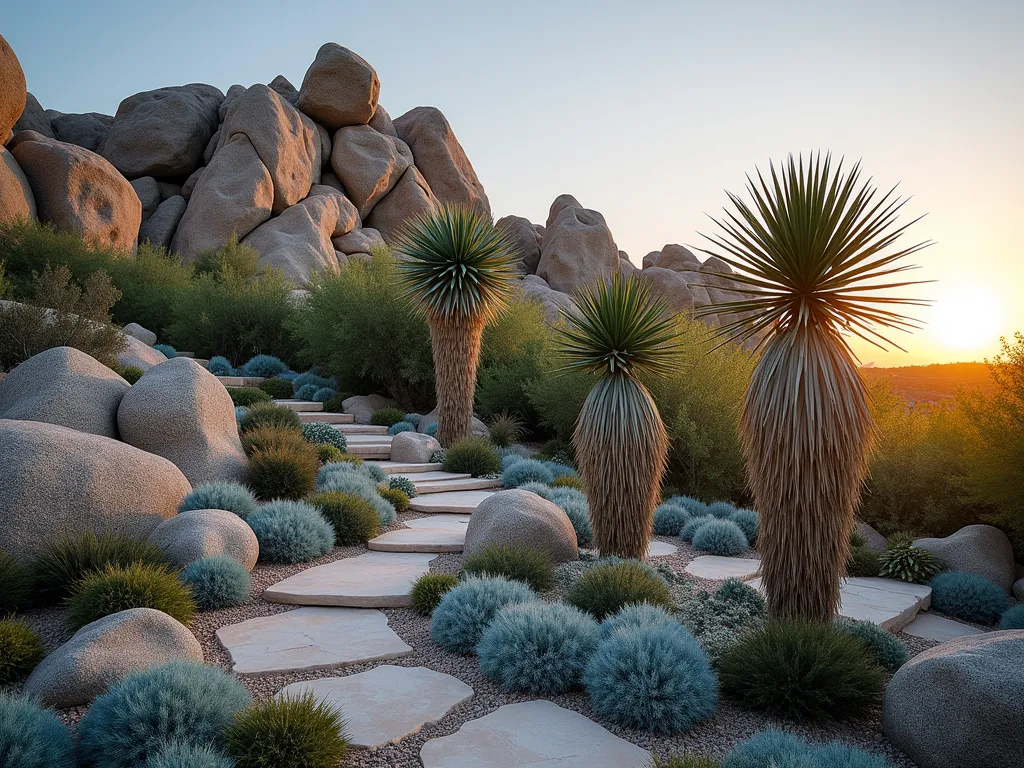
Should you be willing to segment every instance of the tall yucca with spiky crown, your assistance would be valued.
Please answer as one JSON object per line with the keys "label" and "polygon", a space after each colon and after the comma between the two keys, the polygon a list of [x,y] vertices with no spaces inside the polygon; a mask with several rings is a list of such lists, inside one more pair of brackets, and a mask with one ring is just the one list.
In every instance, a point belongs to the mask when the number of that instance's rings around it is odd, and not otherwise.
{"label": "tall yucca with spiky crown", "polygon": [[594,545],[601,553],[633,558],[644,558],[653,529],[653,511],[660,494],[660,483],[666,464],[668,440],[657,406],[639,378],[643,375],[664,375],[674,371],[675,346],[672,319],[663,303],[653,301],[648,289],[634,278],[623,278],[618,272],[610,280],[583,291],[577,298],[577,311],[564,312],[565,325],[561,330],[566,370],[589,372],[600,377],[583,404],[573,436],[579,468],[586,486],[594,533]]}
{"label": "tall yucca with spiky crown", "polygon": [[718,247],[703,252],[719,257],[739,271],[732,277],[746,297],[703,309],[702,314],[742,314],[719,329],[730,340],[758,339],[762,353],[746,395],[740,427],[751,487],[761,519],[758,541],[764,586],[771,615],[780,619],[829,621],[836,612],[855,514],[866,473],[874,430],[867,394],[845,334],[853,334],[881,347],[891,343],[881,332],[887,329],[912,330],[917,322],[890,309],[894,305],[921,305],[927,302],[872,293],[914,284],[890,277],[913,267],[896,262],[931,243],[897,249],[892,246],[909,225],[895,226],[896,216],[906,202],[892,190],[879,197],[870,180],[860,183],[860,162],[844,174],[841,161],[833,170],[830,156],[818,153],[807,160],[790,158],[778,174],[773,164],[768,181],[758,171],[756,184],[748,175],[748,190],[754,206],[729,193],[734,210],[727,210],[718,235],[704,237]]}
{"label": "tall yucca with spiky crown", "polygon": [[506,305],[512,289],[514,250],[506,233],[495,226],[490,216],[476,209],[457,206],[442,206],[438,210],[414,217],[406,222],[395,244],[396,251],[402,256],[398,264],[410,293],[423,307],[430,327],[438,409],[438,440],[445,446],[470,435],[478,364],[483,328]]}

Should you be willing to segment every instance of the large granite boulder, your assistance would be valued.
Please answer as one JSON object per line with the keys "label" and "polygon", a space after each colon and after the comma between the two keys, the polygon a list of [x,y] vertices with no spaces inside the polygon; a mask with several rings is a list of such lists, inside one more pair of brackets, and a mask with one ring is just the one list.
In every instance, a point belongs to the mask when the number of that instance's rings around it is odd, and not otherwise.
{"label": "large granite boulder", "polygon": [[371,65],[352,51],[335,43],[326,43],[319,49],[314,61],[308,69],[300,86],[297,104],[298,108],[331,131],[350,125],[364,125],[370,121],[376,109],[380,88],[380,83],[377,74]]}
{"label": "large granite boulder", "polygon": [[168,358],[161,352],[132,336],[125,334],[126,348],[118,355],[118,364],[123,367],[136,367],[144,371],[158,364],[165,362]]}
{"label": "large granite boulder", "polygon": [[661,251],[654,251],[645,256],[643,262],[643,268],[657,267],[679,271],[699,271],[703,264],[689,249],[677,244],[666,244]]}
{"label": "large granite boulder", "polygon": [[25,76],[19,61],[14,51],[4,38],[0,34],[0,144],[4,143],[6,139],[24,111],[27,96]]}
{"label": "large granite boulder", "polygon": [[256,565],[259,552],[259,544],[254,532],[246,522],[233,512],[215,509],[204,509],[183,512],[160,523],[150,534],[149,540],[163,550],[173,565],[183,567],[204,557],[215,555],[227,555],[241,564],[249,571]]}
{"label": "large granite boulder", "polygon": [[46,350],[24,361],[0,381],[0,419],[14,419],[46,422],[105,437],[117,438],[117,409],[129,386],[121,376],[80,350],[62,346]]}
{"label": "large granite boulder", "polygon": [[290,81],[284,75],[279,74],[267,85],[286,101],[294,106],[298,100],[298,91]]}
{"label": "large granite boulder", "polygon": [[[421,433],[425,433],[430,426],[438,422],[438,407],[436,407],[427,414],[422,416],[417,426],[417,430]],[[485,423],[474,415],[471,420],[471,435],[474,437],[489,437],[490,431]]]}
{"label": "large granite boulder", "polygon": [[179,254],[186,263],[194,262],[202,251],[223,246],[234,236],[241,239],[270,218],[274,200],[274,188],[271,175],[247,136],[239,135],[220,148],[211,162],[202,172],[187,199],[188,205],[176,228],[170,250]]}
{"label": "large granite boulder", "polygon": [[423,175],[437,200],[443,204],[457,204],[476,208],[489,214],[490,208],[488,198],[466,154],[445,117],[438,109],[431,107],[417,107],[393,121],[399,136],[412,150],[416,166]]}
{"label": "large granite boulder", "polygon": [[375,130],[386,135],[398,138],[398,133],[388,112],[379,102],[373,116],[368,124]]}
{"label": "large granite boulder", "polygon": [[0,531],[0,550],[19,558],[28,558],[58,539],[90,531],[99,534],[107,532],[146,537],[160,521],[172,516],[191,486],[181,471],[168,460],[112,439],[42,422],[0,420]]}
{"label": "large granite boulder", "polygon": [[144,176],[132,180],[130,183],[139,198],[142,208],[143,221],[153,214],[161,201],[159,188],[156,180],[150,176]]}
{"label": "large granite boulder", "polygon": [[552,227],[559,214],[568,208],[584,208],[574,196],[564,193],[557,196],[549,208],[549,212],[545,224],[545,232]]}
{"label": "large granite boulder", "polygon": [[547,555],[555,565],[577,559],[578,549],[575,531],[565,512],[553,503],[527,491],[514,489],[496,493],[480,503],[470,518],[466,533],[464,555],[468,557],[478,554],[490,545],[530,547]]}
{"label": "large granite boulder", "polygon": [[199,166],[203,151],[218,124],[218,109],[225,96],[218,88],[209,85],[193,83],[188,85],[166,87],[139,93],[125,99],[120,103],[102,149],[103,156],[128,178],[147,176],[179,178],[188,176]]}
{"label": "large granite boulder", "polygon": [[1014,597],[1020,602],[1024,603],[1024,576],[1014,583],[1012,590]]}
{"label": "large granite boulder", "polygon": [[177,357],[149,369],[131,388],[122,400],[118,412],[118,424],[122,438],[126,443],[166,458],[177,465],[194,486],[224,480],[243,480],[247,462],[238,435],[233,403],[226,389],[213,375],[192,359]]}
{"label": "large granite boulder", "polygon": [[[620,261],[617,247],[603,216],[599,212],[571,205],[563,205],[546,230],[536,275],[545,280],[554,290],[571,293],[608,277],[618,271]],[[561,197],[554,202],[560,203]]]}
{"label": "large granite boulder", "polygon": [[541,305],[544,311],[546,322],[555,323],[561,320],[563,311],[568,312],[575,309],[575,303],[569,295],[552,289],[543,279],[535,275],[527,275],[522,279],[521,287],[524,298],[531,301],[535,301]]}
{"label": "large granite boulder", "polygon": [[856,523],[856,531],[864,540],[866,549],[878,553],[885,552],[887,545],[886,539],[882,534],[866,523],[858,520]]}
{"label": "large granite boulder", "polygon": [[157,335],[153,332],[149,330],[137,323],[132,322],[125,325],[123,329],[124,333],[140,341],[149,346],[154,346],[157,342]]}
{"label": "large granite boulder", "polygon": [[397,401],[375,394],[361,396],[354,396],[343,400],[342,405],[344,412],[353,415],[356,424],[369,424],[374,412],[383,408],[397,407]]}
{"label": "large granite boulder", "polygon": [[57,229],[79,233],[97,244],[127,253],[135,251],[142,214],[142,205],[130,183],[104,158],[83,148],[34,134],[21,134],[15,139],[13,154],[28,180],[34,194],[39,218],[54,225]]}
{"label": "large granite boulder", "polygon": [[528,219],[518,216],[507,216],[498,220],[496,225],[508,233],[509,241],[518,257],[521,272],[533,275],[536,271],[540,260],[542,239],[536,228]]}
{"label": "large granite boulder", "polygon": [[689,289],[689,284],[680,273],[666,268],[658,267],[647,267],[640,271],[638,276],[641,281],[645,283],[652,297],[665,303],[669,309],[677,313],[692,312],[695,306],[694,298]]}
{"label": "large granite boulder", "polygon": [[440,443],[433,437],[417,432],[409,431],[397,434],[392,438],[391,449],[391,461],[405,463],[428,463],[435,452],[441,449]]}
{"label": "large granite boulder", "polygon": [[391,241],[410,217],[436,210],[438,203],[425,179],[415,166],[410,166],[393,189],[376,204],[366,220],[366,225],[379,231],[386,241]]}
{"label": "large granite boulder", "polygon": [[55,650],[38,665],[25,683],[24,692],[47,706],[66,708],[87,704],[131,673],[176,660],[191,660],[202,662],[204,657],[201,645],[189,629],[162,611],[144,607],[129,609],[106,616],[83,627],[67,642]]}
{"label": "large granite boulder", "polygon": [[24,109],[14,126],[15,134],[27,131],[33,131],[47,138],[56,138],[55,132],[53,131],[50,118],[33,94],[28,92],[26,96]]}
{"label": "large granite boulder", "polygon": [[92,112],[88,113],[68,113],[51,117],[51,124],[57,138],[62,141],[82,147],[90,151],[99,153],[108,135],[114,120],[113,116]]}
{"label": "large granite boulder", "polygon": [[1024,629],[965,636],[936,646],[918,654],[896,672],[886,690],[883,708],[883,728],[886,736],[922,768],[1020,768],[1024,755]]}
{"label": "large granite boulder", "polygon": [[0,224],[21,220],[31,220],[36,218],[37,214],[35,199],[30,185],[27,178],[12,154],[0,146]]}
{"label": "large granite boulder", "polygon": [[914,545],[935,554],[948,570],[966,571],[979,575],[998,585],[1009,593],[1015,580],[1015,564],[1012,546],[1006,534],[994,526],[979,524],[967,526],[945,538],[924,538],[913,541]]}
{"label": "large granite boulder", "polygon": [[371,253],[374,247],[386,245],[379,231],[369,227],[355,229],[343,236],[334,238],[333,243],[335,250],[347,255],[359,253],[364,254]]}
{"label": "large granite boulder", "polygon": [[390,191],[413,163],[413,156],[407,144],[400,139],[382,134],[367,125],[342,127],[335,133],[331,158],[331,166],[358,211],[361,218],[365,219],[378,201]]}
{"label": "large granite boulder", "polygon": [[161,201],[151,216],[144,221],[140,227],[139,234],[139,243],[148,242],[153,246],[165,249],[169,249],[178,226],[187,209],[187,202],[183,196],[177,195]]}

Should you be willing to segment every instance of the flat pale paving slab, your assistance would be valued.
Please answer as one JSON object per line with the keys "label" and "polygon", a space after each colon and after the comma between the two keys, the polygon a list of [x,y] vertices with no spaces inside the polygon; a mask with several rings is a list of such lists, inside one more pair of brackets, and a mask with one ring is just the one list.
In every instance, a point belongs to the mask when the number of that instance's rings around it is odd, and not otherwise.
{"label": "flat pale paving slab", "polygon": [[388,474],[401,474],[405,475],[416,474],[441,470],[443,465],[440,463],[415,463],[388,461],[380,461],[375,463]]}
{"label": "flat pale paving slab", "polygon": [[215,634],[230,655],[234,672],[240,675],[254,675],[326,669],[364,662],[399,658],[411,654],[412,650],[388,625],[387,615],[378,610],[347,608],[312,608],[298,609],[270,616],[256,618],[220,628]]}
{"label": "flat pale paving slab", "polygon": [[409,528],[416,528],[437,529],[461,532],[464,536],[471,516],[456,514],[446,514],[442,513],[422,518],[418,518],[407,520],[403,524]]}
{"label": "flat pale paving slab", "polygon": [[410,511],[426,513],[440,513],[471,514],[481,502],[493,495],[491,491],[459,491],[430,494],[415,498],[410,500]]}
{"label": "flat pale paving slab", "polygon": [[264,598],[271,602],[291,604],[372,608],[385,607],[407,607],[411,605],[410,589],[415,580],[429,571],[429,564],[436,554],[377,552],[365,554],[310,568],[273,585],[264,591]]}
{"label": "flat pale paving slab", "polygon": [[667,556],[673,554],[678,550],[677,546],[665,542],[652,540],[649,544],[646,555],[647,558]]}
{"label": "flat pale paving slab", "polygon": [[447,553],[463,551],[465,540],[465,527],[461,532],[442,528],[424,528],[418,527],[393,530],[380,535],[368,542],[368,547],[371,551],[398,552]]}
{"label": "flat pale paving slab", "polygon": [[334,425],[337,430],[342,426],[349,428],[353,427],[354,416],[350,414],[334,412],[321,412],[299,412],[298,415],[301,423],[323,422]]}
{"label": "flat pale paving slab", "polygon": [[454,473],[442,471],[425,471],[417,473],[392,472],[389,474],[401,475],[407,477],[416,484],[431,481],[448,480],[469,479],[473,477],[467,473]]}
{"label": "flat pale paving slab", "polygon": [[649,752],[616,736],[585,716],[545,700],[536,700],[503,706],[486,716],[467,722],[455,734],[427,741],[421,749],[420,756],[424,768],[567,768],[645,768],[653,758]]}
{"label": "flat pale paving slab", "polygon": [[733,578],[744,580],[754,577],[760,567],[760,561],[756,559],[727,557],[708,555],[703,555],[692,560],[684,569],[686,573],[700,578],[712,580],[722,580]]}
{"label": "flat pale paving slab", "polygon": [[470,477],[462,479],[456,479],[429,481],[414,480],[418,494],[437,494],[435,493],[489,489],[501,487],[501,480],[496,478],[477,478]]}
{"label": "flat pale paving slab", "polygon": [[[347,435],[357,434],[370,435],[387,435],[387,428],[373,425],[358,424],[347,422],[339,422],[334,425],[334,429]],[[352,414],[342,414],[352,418]]]}
{"label": "flat pale paving slab", "polygon": [[382,435],[368,434],[353,434],[345,436],[349,445],[384,445],[391,446],[392,436],[386,434]]}
{"label": "flat pale paving slab", "polygon": [[359,456],[365,459],[388,459],[391,454],[391,448],[390,444],[382,445],[371,445],[349,444],[347,448],[347,453]]}
{"label": "flat pale paving slab", "polygon": [[971,635],[984,634],[983,630],[943,617],[926,612],[918,613],[916,618],[904,627],[902,631],[910,635],[940,642],[944,642],[958,638]]}
{"label": "flat pale paving slab", "polygon": [[287,407],[297,412],[321,412],[325,409],[323,403],[312,401],[304,401],[291,399],[273,400],[274,405],[279,405]]}
{"label": "flat pale paving slab", "polygon": [[369,748],[399,741],[406,736],[417,732],[424,726],[438,722],[455,706],[474,697],[473,688],[452,676],[423,667],[403,667],[384,665],[355,675],[294,683],[283,689],[279,695],[293,695],[311,692],[319,700],[327,702],[340,710],[347,723],[346,730],[353,746]]}

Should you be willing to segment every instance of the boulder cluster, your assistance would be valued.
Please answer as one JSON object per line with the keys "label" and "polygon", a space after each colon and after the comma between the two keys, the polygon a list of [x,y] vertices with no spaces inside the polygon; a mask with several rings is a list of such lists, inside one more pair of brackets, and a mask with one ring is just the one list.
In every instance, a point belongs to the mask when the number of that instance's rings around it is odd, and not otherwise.
{"label": "boulder cluster", "polygon": [[[407,218],[443,204],[463,204],[491,213],[485,190],[444,114],[434,107],[417,107],[393,120],[378,101],[381,85],[374,67],[354,52],[335,43],[323,44],[297,89],[282,75],[265,84],[231,86],[225,94],[214,86],[197,83],[159,88],[124,98],[113,116],[96,113],[68,114],[44,108],[26,88],[24,74],[12,49],[0,38],[0,158],[0,221],[36,218],[128,254],[146,240],[193,263],[203,251],[224,245],[233,237],[255,248],[263,263],[280,268],[301,286],[318,270],[334,271],[349,258],[365,257],[375,245],[390,242]],[[584,207],[570,194],[555,199],[543,226],[514,215],[499,220],[519,249],[523,293],[540,301],[551,320],[572,307],[571,293],[616,271],[638,272],[655,294],[677,310],[689,310],[734,298],[727,265],[714,257],[703,262],[683,246],[669,245],[644,257],[641,271],[617,246],[602,214]]]}

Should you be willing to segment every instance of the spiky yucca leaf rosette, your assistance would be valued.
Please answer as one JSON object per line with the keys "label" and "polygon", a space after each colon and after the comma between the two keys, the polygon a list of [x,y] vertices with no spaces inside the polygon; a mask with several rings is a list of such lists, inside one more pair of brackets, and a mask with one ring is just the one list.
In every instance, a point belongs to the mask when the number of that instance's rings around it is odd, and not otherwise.
{"label": "spiky yucca leaf rosette", "polygon": [[430,329],[438,408],[438,440],[446,448],[459,439],[470,436],[477,371],[483,328],[505,306],[512,291],[514,250],[506,231],[496,228],[490,216],[475,209],[458,206],[442,206],[438,210],[414,217],[406,221],[394,249],[404,257],[399,265],[409,293],[424,309]]}
{"label": "spiky yucca leaf rosette", "polygon": [[765,592],[773,618],[829,622],[838,606],[840,585],[871,448],[874,429],[867,394],[846,336],[852,334],[882,348],[891,344],[884,331],[914,329],[915,321],[892,310],[893,305],[923,305],[923,300],[890,296],[887,291],[915,283],[891,277],[912,267],[897,262],[931,243],[920,243],[901,250],[892,246],[909,225],[893,225],[905,201],[892,190],[879,197],[870,180],[860,183],[860,162],[844,174],[842,161],[833,169],[831,157],[818,153],[805,162],[791,157],[778,173],[773,165],[767,181],[758,171],[757,182],[747,177],[752,206],[730,193],[733,208],[717,223],[722,232],[706,238],[717,247],[703,252],[720,258],[738,272],[729,276],[744,298],[703,308],[698,314],[738,315],[718,330],[725,338],[739,342],[756,338],[762,352],[745,399],[740,428],[750,483],[761,520],[758,542]]}
{"label": "spiky yucca leaf rosette", "polygon": [[652,533],[654,508],[660,499],[660,481],[666,465],[668,438],[656,405],[640,379],[641,375],[662,375],[674,372],[675,347],[672,321],[664,304],[653,300],[646,287],[633,278],[623,278],[620,273],[577,296],[577,311],[563,313],[565,324],[561,331],[567,370],[588,372],[600,376],[584,403],[572,438],[590,506],[594,545],[602,554],[643,559]]}

